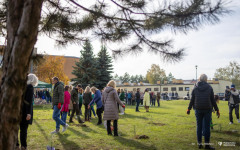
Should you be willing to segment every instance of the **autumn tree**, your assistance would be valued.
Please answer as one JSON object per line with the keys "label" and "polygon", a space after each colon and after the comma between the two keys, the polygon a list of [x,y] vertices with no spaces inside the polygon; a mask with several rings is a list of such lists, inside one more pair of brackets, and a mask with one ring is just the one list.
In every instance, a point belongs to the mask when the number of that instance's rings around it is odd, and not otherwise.
{"label": "autumn tree", "polygon": [[[6,38],[7,43],[7,47],[4,52],[2,69],[3,71],[1,82],[0,95],[0,149],[10,150],[14,149],[17,137],[18,125],[20,121],[20,108],[22,101],[22,96],[26,86],[26,78],[32,51],[37,39],[38,33],[48,36],[56,40],[57,44],[66,46],[67,44],[78,43],[86,40],[86,36],[95,36],[106,42],[125,42],[124,46],[112,50],[114,56],[129,53],[143,51],[143,47],[162,56],[162,59],[170,61],[180,61],[184,53],[184,49],[174,50],[173,43],[171,40],[167,40],[159,35],[156,41],[149,36],[153,33],[159,33],[169,29],[175,32],[179,31],[185,33],[190,30],[197,29],[204,24],[213,24],[219,22],[219,17],[227,13],[222,0],[217,0],[214,4],[207,0],[192,0],[182,2],[178,1],[163,3],[154,9],[150,6],[158,4],[158,1],[132,0],[127,0],[117,1],[113,0],[107,1],[96,1],[91,0],[87,1],[67,0],[3,0],[0,5],[0,34]],[[127,40],[131,38],[136,40]],[[87,33],[86,31],[92,31]]]}
{"label": "autumn tree", "polygon": [[65,73],[64,72],[64,66],[65,60],[63,56],[50,56],[46,55],[45,57],[44,55],[44,62],[42,63],[37,68],[36,75],[38,76],[39,80],[49,83],[52,83],[52,78],[56,76],[57,77],[66,85],[68,85],[69,79]]}
{"label": "autumn tree", "polygon": [[157,81],[160,81],[161,83],[165,82],[163,81],[167,79],[166,78],[165,70],[160,68],[160,66],[155,64],[152,64],[151,67],[147,72],[146,78],[149,82],[151,84],[157,84]]}
{"label": "autumn tree", "polygon": [[216,69],[215,74],[214,73],[215,78],[217,78],[221,80],[225,80],[230,81],[237,86],[240,87],[240,65],[237,61],[233,61],[231,62],[230,62],[228,66]]}

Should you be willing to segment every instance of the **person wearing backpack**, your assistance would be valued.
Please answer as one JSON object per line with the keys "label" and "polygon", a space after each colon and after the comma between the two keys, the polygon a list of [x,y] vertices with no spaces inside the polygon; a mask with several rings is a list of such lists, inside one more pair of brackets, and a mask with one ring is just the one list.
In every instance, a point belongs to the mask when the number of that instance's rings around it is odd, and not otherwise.
{"label": "person wearing backpack", "polygon": [[230,123],[228,124],[233,124],[233,118],[232,113],[234,108],[235,110],[235,112],[238,123],[240,123],[239,114],[239,92],[235,89],[235,85],[233,85],[235,84],[231,85],[231,89],[227,90],[231,92],[231,93],[229,101],[229,117]]}

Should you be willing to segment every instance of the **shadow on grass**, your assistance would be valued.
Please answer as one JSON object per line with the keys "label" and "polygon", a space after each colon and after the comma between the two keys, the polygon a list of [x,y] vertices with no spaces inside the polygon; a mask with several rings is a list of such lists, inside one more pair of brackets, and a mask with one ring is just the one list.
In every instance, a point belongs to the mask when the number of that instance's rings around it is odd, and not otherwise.
{"label": "shadow on grass", "polygon": [[72,132],[72,133],[78,136],[80,136],[84,138],[89,139],[90,137],[85,134],[78,131],[70,127],[66,130],[68,130]]}
{"label": "shadow on grass", "polygon": [[128,139],[118,136],[119,137],[114,137],[114,139],[123,145],[130,147],[134,147],[136,149],[152,150],[156,150],[157,149],[154,145],[148,146],[144,144],[142,144],[142,143],[132,139]]}
{"label": "shadow on grass", "polygon": [[39,129],[42,134],[46,140],[47,142],[49,139],[43,128],[41,126],[35,119],[34,122]]}
{"label": "shadow on grass", "polygon": [[149,119],[149,118],[142,116],[141,117],[141,113],[139,116],[135,115],[134,115],[127,113],[128,114],[121,115],[120,118],[127,118],[136,119],[134,118],[141,119],[145,119],[143,120]]}
{"label": "shadow on grass", "polygon": [[240,137],[240,133],[236,132],[228,131],[223,131],[213,130],[210,132],[218,133],[226,135],[226,134],[229,135],[233,136]]}
{"label": "shadow on grass", "polygon": [[59,138],[59,140],[64,148],[64,149],[68,150],[67,149],[75,150],[79,150],[80,148],[80,146],[76,143],[67,139],[67,136],[68,138],[69,134],[64,133],[66,134],[57,134]]}

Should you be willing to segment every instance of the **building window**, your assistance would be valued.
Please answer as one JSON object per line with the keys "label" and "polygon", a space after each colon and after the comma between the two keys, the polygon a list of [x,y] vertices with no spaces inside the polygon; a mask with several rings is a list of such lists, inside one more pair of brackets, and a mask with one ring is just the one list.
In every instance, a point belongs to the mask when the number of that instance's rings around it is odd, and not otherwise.
{"label": "building window", "polygon": [[179,91],[183,91],[183,87],[179,87]]}
{"label": "building window", "polygon": [[154,91],[159,91],[159,88],[154,88]]}
{"label": "building window", "polygon": [[168,91],[168,88],[163,88],[163,91]]}
{"label": "building window", "polygon": [[171,90],[172,91],[176,91],[176,87],[172,87]]}
{"label": "building window", "polygon": [[185,87],[185,91],[189,91],[191,89],[189,87]]}
{"label": "building window", "polygon": [[151,88],[148,88],[148,91],[151,91]]}

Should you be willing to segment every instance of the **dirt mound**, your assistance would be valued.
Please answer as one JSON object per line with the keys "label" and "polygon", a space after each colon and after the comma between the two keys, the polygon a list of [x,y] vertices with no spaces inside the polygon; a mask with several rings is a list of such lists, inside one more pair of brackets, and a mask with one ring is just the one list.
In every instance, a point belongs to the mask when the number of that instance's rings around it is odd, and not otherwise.
{"label": "dirt mound", "polygon": [[136,135],[135,138],[138,139],[148,139],[150,138],[146,135]]}

